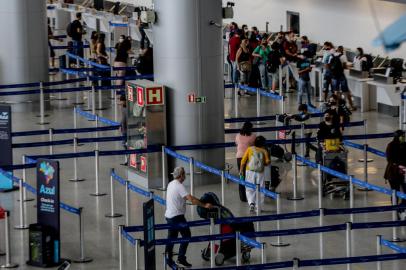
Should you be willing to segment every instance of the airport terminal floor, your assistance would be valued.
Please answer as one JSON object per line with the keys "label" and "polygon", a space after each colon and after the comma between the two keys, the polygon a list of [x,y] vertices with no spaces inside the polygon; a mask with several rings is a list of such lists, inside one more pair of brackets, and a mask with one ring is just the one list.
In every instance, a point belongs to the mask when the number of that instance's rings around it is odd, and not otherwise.
{"label": "airport terminal floor", "polygon": [[[93,262],[82,264],[73,263],[70,269],[119,269],[119,242],[118,225],[125,224],[126,216],[110,219],[104,216],[110,212],[110,171],[113,167],[117,175],[126,176],[126,167],[122,166],[123,156],[113,156],[100,158],[100,192],[106,192],[107,196],[95,197],[89,195],[95,190],[95,173],[93,157],[80,158],[78,162],[78,176],[87,180],[73,183],[69,181],[73,176],[73,159],[62,159],[60,165],[61,201],[75,207],[83,207],[84,242],[86,256],[93,258]],[[277,242],[275,237],[256,239],[266,244],[266,262],[271,263],[299,258],[303,260],[312,259],[346,257],[346,235],[345,231],[309,234],[282,237],[282,242],[291,244],[286,247],[275,247],[270,244]],[[286,200],[292,193],[292,162],[282,162],[272,157],[272,164],[279,166],[282,182],[277,190],[281,195],[281,213],[291,213],[318,209],[318,189],[317,170],[308,166],[298,166],[298,194],[305,199],[297,201]],[[42,128],[73,128],[73,115],[71,101],[59,101],[53,100],[51,109],[47,111],[49,126],[43,127],[37,126],[38,119],[34,113],[13,113],[13,131],[36,130]],[[11,211],[11,247],[12,261],[19,264],[19,269],[36,269],[25,264],[28,258],[28,230],[14,230],[19,223],[19,192],[0,193],[0,205]],[[74,260],[80,256],[79,241],[79,223],[78,216],[61,210],[61,245],[62,257]],[[352,256],[377,255],[377,234],[388,240],[392,238],[392,228],[352,230],[351,238]],[[398,128],[398,118],[375,112],[361,113],[357,111],[353,113],[352,121],[368,119],[367,133],[381,133],[392,132]],[[225,205],[236,216],[253,216],[247,205],[239,200],[238,185],[230,181],[226,184]],[[372,191],[367,192],[354,189],[354,207],[387,206],[391,204],[390,196]],[[383,178],[386,162],[385,158],[369,154],[374,161],[368,164],[369,182],[380,186],[387,186]],[[211,263],[201,259],[201,250],[208,246],[208,242],[190,243],[187,256],[194,268],[209,268]],[[357,160],[363,157],[363,152],[349,147],[348,174],[364,180],[364,164]],[[147,199],[130,191],[130,225],[142,225],[142,204]],[[315,227],[320,225],[319,216],[280,221],[280,229],[289,229]],[[387,221],[392,221],[392,212],[355,214],[352,221],[356,223]],[[239,98],[239,116],[244,117],[256,116],[256,96]],[[123,237],[123,269],[135,269],[135,249]],[[14,149],[14,162],[19,165],[22,155],[33,155],[48,154],[48,147]],[[325,196],[322,202],[324,208],[350,208],[350,202],[339,197]],[[261,97],[261,115],[274,115],[279,113],[279,106],[277,101]],[[123,185],[115,185],[115,211],[123,214],[125,210],[125,193]],[[324,216],[323,225],[344,224],[352,220],[350,215]],[[221,196],[220,180],[218,184],[195,187],[195,196],[199,197],[207,192],[213,192]],[[26,208],[27,224],[34,223],[36,214],[36,201],[25,202]],[[401,270],[406,268],[406,261],[394,261],[382,262],[382,270]],[[236,169],[235,148],[226,148],[226,162],[233,166],[230,174],[239,175]],[[97,113],[105,118],[114,119],[113,102],[105,97],[103,103],[108,109]],[[262,215],[276,214],[276,202],[266,197]],[[384,151],[391,138],[367,140],[370,146]],[[235,116],[234,100],[225,98],[225,118],[231,118]],[[100,150],[122,150],[121,141],[100,143]],[[155,218],[157,224],[165,223],[163,206],[155,202]],[[288,93],[286,112],[296,112],[296,95]],[[17,138],[12,143],[32,141],[48,141],[48,135]],[[188,206],[186,217],[188,221],[201,220],[194,206]],[[163,246],[158,246],[156,251],[157,269],[163,269]],[[261,231],[268,231],[277,229],[275,220],[260,223]],[[210,232],[208,226],[192,228],[192,236],[206,235]],[[250,263],[255,264],[261,263],[261,250],[252,249]],[[54,154],[72,152],[72,145],[53,146]],[[353,264],[351,269],[377,269],[376,263]],[[30,185],[35,186],[35,170],[27,168],[26,179]],[[345,134],[364,134],[364,127],[346,127]],[[95,123],[78,116],[78,127],[93,127]],[[302,268],[332,270],[349,269],[344,265]],[[93,151],[95,146],[92,142],[78,147],[78,151]],[[119,136],[119,131],[100,132],[100,136]],[[55,135],[58,140],[71,139],[73,134]],[[167,235],[163,230],[156,232],[156,239],[165,239]],[[269,139],[275,139],[275,132],[263,132],[262,135]],[[0,249],[3,249],[3,226],[0,222]],[[399,226],[399,236],[406,239],[406,229]],[[143,269],[143,252],[140,247],[139,260],[140,269]],[[225,266],[235,266],[235,259],[225,260]],[[234,142],[234,134],[227,134],[225,142]],[[240,128],[240,124],[226,124],[224,128]],[[382,254],[391,254],[396,253],[383,246]],[[14,175],[22,178],[22,170],[17,170]],[[165,193],[156,189],[155,194],[165,197]],[[94,136],[94,134],[79,134],[81,138]],[[318,123],[320,118],[313,118],[310,123]],[[275,121],[268,121],[265,126],[273,126]],[[133,234],[134,238],[142,238],[141,233]],[[3,255],[0,259],[0,265],[6,261]],[[189,175],[184,183],[189,186]],[[33,194],[28,193],[28,198],[33,198]],[[362,140],[357,142],[363,144]]]}

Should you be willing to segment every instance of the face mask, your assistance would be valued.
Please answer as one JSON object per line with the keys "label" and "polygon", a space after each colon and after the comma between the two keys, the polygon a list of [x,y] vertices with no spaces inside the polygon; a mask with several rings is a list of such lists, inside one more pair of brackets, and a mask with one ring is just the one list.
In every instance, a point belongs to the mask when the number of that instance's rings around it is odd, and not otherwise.
{"label": "face mask", "polygon": [[121,38],[120,37],[119,42],[123,42],[125,40]]}

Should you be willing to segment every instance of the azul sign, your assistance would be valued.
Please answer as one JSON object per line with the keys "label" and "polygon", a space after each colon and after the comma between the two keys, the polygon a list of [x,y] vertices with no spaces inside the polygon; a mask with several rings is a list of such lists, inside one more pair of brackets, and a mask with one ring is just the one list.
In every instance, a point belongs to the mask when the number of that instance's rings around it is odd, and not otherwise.
{"label": "azul sign", "polygon": [[[0,152],[1,150],[0,159],[0,168],[4,166],[8,166],[13,164],[12,142],[11,129],[12,131],[11,110],[11,106],[0,106]],[[13,183],[12,178],[4,174],[0,174],[0,191],[9,191],[13,189]],[[10,174],[12,177],[12,172]]]}
{"label": "azul sign", "polygon": [[8,120],[9,118],[9,113],[7,112],[0,112],[0,120]]}

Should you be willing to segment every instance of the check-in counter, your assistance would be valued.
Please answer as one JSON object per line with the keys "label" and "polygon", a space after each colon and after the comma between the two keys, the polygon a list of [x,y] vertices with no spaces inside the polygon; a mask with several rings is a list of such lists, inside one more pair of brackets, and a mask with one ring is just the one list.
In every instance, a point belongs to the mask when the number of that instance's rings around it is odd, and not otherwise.
{"label": "check-in counter", "polygon": [[368,83],[374,80],[371,78],[364,78],[356,77],[346,74],[348,85],[354,99],[354,104],[359,107],[361,112],[367,112],[371,110],[377,110],[376,95],[376,88],[371,87]]}
{"label": "check-in counter", "polygon": [[376,98],[375,100],[378,112],[394,116],[399,116],[399,109],[401,102],[401,94],[403,90],[406,86],[406,84],[402,83],[392,84],[387,84],[382,82],[372,81],[368,81],[367,83],[371,89],[375,89],[376,93]]}

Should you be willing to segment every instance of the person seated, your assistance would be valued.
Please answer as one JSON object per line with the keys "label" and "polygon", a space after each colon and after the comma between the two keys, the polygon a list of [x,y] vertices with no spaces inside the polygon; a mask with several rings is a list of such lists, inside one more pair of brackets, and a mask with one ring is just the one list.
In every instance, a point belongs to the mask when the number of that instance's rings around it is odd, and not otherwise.
{"label": "person seated", "polygon": [[325,151],[330,151],[332,152],[341,150],[342,134],[340,128],[339,122],[334,121],[334,117],[335,113],[333,110],[327,110],[324,115],[324,120],[319,124],[319,128],[317,132],[317,138],[319,145],[319,149]]}

